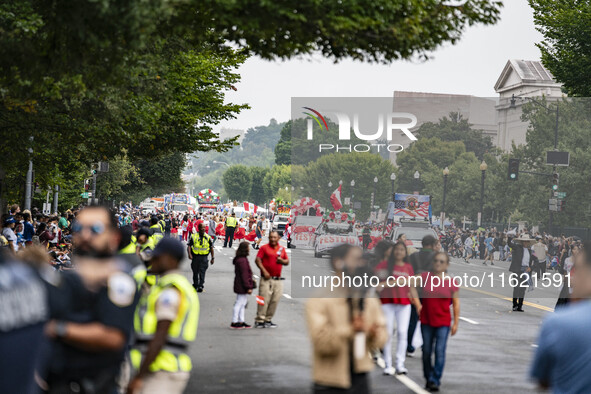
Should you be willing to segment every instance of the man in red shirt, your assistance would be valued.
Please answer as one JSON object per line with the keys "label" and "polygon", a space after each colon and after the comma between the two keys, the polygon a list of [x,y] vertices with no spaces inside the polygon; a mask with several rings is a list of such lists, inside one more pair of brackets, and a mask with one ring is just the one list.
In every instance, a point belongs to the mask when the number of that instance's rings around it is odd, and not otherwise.
{"label": "man in red shirt", "polygon": [[260,247],[256,257],[256,264],[261,272],[261,276],[259,288],[259,296],[263,297],[264,301],[264,305],[258,304],[257,311],[257,315],[255,319],[255,328],[275,328],[278,326],[271,321],[274,315],[283,291],[283,285],[281,275],[282,267],[289,265],[289,260],[285,248],[279,245],[279,235],[277,231],[272,231],[269,235],[269,243]]}

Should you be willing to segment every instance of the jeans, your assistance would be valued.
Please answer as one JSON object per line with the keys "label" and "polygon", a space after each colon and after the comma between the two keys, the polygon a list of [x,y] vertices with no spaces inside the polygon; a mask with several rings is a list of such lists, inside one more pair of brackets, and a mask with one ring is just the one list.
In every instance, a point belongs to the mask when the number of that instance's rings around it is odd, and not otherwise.
{"label": "jeans", "polygon": [[392,343],[394,327],[396,327],[397,340],[396,353],[396,369],[404,368],[407,346],[407,337],[409,324],[411,313],[411,304],[406,304],[408,305],[388,303],[381,306],[386,320],[386,324],[388,335],[388,339],[383,349],[384,359],[386,364],[386,368],[392,368]]}
{"label": "jeans", "polygon": [[204,284],[206,271],[208,267],[208,255],[193,255],[192,264],[191,262],[191,267],[193,274],[193,285],[196,289],[199,288],[203,288]]}
{"label": "jeans", "polygon": [[233,314],[232,323],[241,323],[245,322],[245,309],[247,304],[248,298],[248,294],[237,294],[236,300],[233,309]]}
{"label": "jeans", "polygon": [[[423,354],[422,358],[423,362],[423,368],[424,376],[427,381],[439,386],[440,384],[445,362],[446,345],[450,330],[450,326],[435,327],[423,324],[422,323],[421,328],[423,339]],[[435,364],[432,363],[432,356],[434,350],[435,356]]]}
{"label": "jeans", "polygon": [[418,322],[419,318],[416,309],[413,304],[412,306],[411,304],[411,311],[408,330],[407,335],[407,351],[408,353],[412,353],[416,350],[415,349],[412,344],[413,339]]}
{"label": "jeans", "polygon": [[503,261],[505,258],[504,247],[502,246],[498,246],[499,254],[499,260]]}

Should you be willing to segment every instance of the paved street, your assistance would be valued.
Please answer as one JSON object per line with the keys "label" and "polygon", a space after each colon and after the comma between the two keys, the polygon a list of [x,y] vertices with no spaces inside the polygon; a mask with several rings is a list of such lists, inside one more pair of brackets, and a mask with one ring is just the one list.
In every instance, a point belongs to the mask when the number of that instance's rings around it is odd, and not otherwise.
{"label": "paved street", "polygon": [[[290,298],[291,265],[285,271],[285,293],[274,320],[280,327],[276,329],[229,330],[234,296],[232,291],[233,277],[232,257],[235,250],[218,248],[216,250],[216,263],[208,270],[205,292],[200,295],[201,311],[198,338],[191,350],[194,366],[187,393],[265,392],[299,393],[308,391],[311,385],[311,354],[304,316],[304,299]],[[525,313],[511,312],[511,303],[500,295],[496,297],[462,289],[461,312],[462,319],[458,334],[449,340],[442,392],[457,393],[500,393],[533,392],[535,388],[527,379],[527,373],[534,348],[539,325],[543,317],[554,304],[557,297],[550,291],[535,290],[526,295]],[[373,371],[372,381],[374,391],[380,393],[391,392],[402,393],[421,392],[424,384],[419,349],[415,356],[406,360],[409,373],[406,377],[384,377],[380,368]],[[454,275],[505,272],[507,263],[499,263],[494,267],[485,267],[478,261],[467,264],[455,260],[450,268]],[[329,259],[301,258],[307,251],[291,251],[295,257],[294,266],[302,263],[324,272]],[[246,314],[248,323],[253,323],[256,307],[254,296],[249,302]],[[254,268],[254,250],[249,258]],[[187,275],[191,274],[186,263]]]}

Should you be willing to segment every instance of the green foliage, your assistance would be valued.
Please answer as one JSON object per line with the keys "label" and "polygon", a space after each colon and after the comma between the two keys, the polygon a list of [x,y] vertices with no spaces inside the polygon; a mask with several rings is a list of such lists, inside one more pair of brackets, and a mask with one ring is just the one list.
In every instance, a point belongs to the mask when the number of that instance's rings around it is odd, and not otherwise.
{"label": "green foliage", "polygon": [[241,165],[233,165],[224,172],[222,179],[226,195],[230,200],[239,201],[237,202],[247,201],[250,195],[252,187],[252,174],[248,167]]}
{"label": "green foliage", "polygon": [[429,122],[422,124],[416,133],[421,137],[426,138],[431,138],[435,137],[443,141],[463,141],[467,152],[473,152],[477,158],[482,159],[485,153],[493,152],[493,145],[490,137],[483,135],[482,130],[476,130],[472,129],[472,125],[458,112],[451,112],[448,117],[441,118],[437,123]]}
{"label": "green foliage", "polygon": [[[361,202],[361,209],[355,211],[361,220],[368,218],[371,211],[370,207],[371,197],[375,187],[376,193],[375,204],[385,211],[391,196],[390,181],[390,175],[394,170],[394,166],[390,161],[383,159],[380,155],[368,153],[335,153],[324,155],[304,168],[302,174],[300,170],[296,170],[294,188],[302,196],[310,196],[319,201],[322,206],[332,210],[332,206],[330,202],[330,196],[342,180],[342,192],[341,197],[343,204],[346,197],[351,197],[354,193],[354,202]],[[353,179],[356,185],[352,188],[350,184]],[[347,210],[352,207],[344,206],[342,210]],[[374,177],[378,177],[378,182],[374,184]],[[333,185],[328,187],[329,182]]]}
{"label": "green foliage", "polygon": [[266,175],[271,171],[267,168],[255,167],[250,167],[250,169],[252,180],[252,185],[248,201],[258,205],[262,205],[269,201],[268,195],[265,193],[265,189],[263,185]]}
{"label": "green foliage", "polygon": [[439,0],[380,0],[328,1],[304,0],[297,3],[253,0],[238,2],[231,0],[209,0],[201,2],[205,15],[216,19],[215,29],[224,38],[238,43],[266,59],[285,58],[318,52],[337,60],[348,58],[373,62],[390,62],[397,59],[426,58],[428,52],[447,42],[455,43],[467,26],[478,23],[491,24],[498,20],[502,1],[475,0],[466,2],[462,7],[445,6]]}
{"label": "green foliage", "polygon": [[[300,118],[288,121],[281,131],[281,137],[277,145],[275,152],[275,160],[276,164],[288,164],[305,165],[316,160],[325,154],[319,151],[318,144],[331,144],[335,145],[339,144],[339,126],[326,117],[328,130],[320,127],[317,123],[313,123],[313,140],[307,140],[307,118]],[[362,140],[352,133],[351,138],[346,145],[353,145],[367,142]],[[341,151],[342,154],[348,151]]]}
{"label": "green foliage", "polygon": [[537,45],[542,53],[542,62],[559,82],[564,83],[564,88],[569,96],[579,96],[586,97],[591,96],[591,48],[589,44],[591,40],[591,25],[589,21],[591,13],[591,3],[587,1],[557,0],[528,0],[534,11],[534,19],[538,30],[544,37],[543,41]]}

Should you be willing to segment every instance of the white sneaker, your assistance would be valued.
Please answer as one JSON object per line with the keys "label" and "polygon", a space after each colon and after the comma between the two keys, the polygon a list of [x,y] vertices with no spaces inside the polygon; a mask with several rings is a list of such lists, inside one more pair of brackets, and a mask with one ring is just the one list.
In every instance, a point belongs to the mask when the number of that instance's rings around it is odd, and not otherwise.
{"label": "white sneaker", "polygon": [[390,368],[385,368],[383,372],[384,375],[393,376],[395,373],[395,369],[392,367],[388,367]]}
{"label": "white sneaker", "polygon": [[375,361],[376,365],[380,368],[385,368],[386,366],[385,360],[380,356],[378,356]]}
{"label": "white sneaker", "polygon": [[403,366],[399,367],[397,367],[396,370],[396,374],[400,375],[402,374],[406,375],[408,372],[408,370]]}

